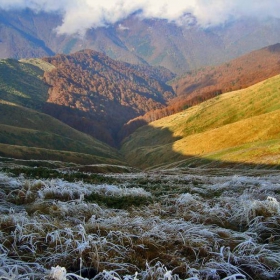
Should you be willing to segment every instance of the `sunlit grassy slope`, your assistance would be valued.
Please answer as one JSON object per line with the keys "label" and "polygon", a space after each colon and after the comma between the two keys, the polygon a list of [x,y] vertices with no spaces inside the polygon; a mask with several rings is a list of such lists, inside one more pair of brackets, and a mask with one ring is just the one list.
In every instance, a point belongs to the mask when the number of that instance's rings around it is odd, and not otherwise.
{"label": "sunlit grassy slope", "polygon": [[144,168],[167,165],[172,166],[179,166],[193,164],[197,165],[216,162],[216,164],[223,162],[228,162],[262,164],[280,164],[280,75],[274,77],[243,90],[235,91],[222,95],[179,113],[159,120],[139,129],[125,140],[122,147],[122,151],[130,164]]}
{"label": "sunlit grassy slope", "polygon": [[23,59],[19,60],[20,63],[24,63],[36,66],[37,67],[43,71],[45,72],[50,71],[53,69],[55,69],[55,66],[41,59],[37,58],[31,58],[29,59]]}
{"label": "sunlit grassy slope", "polygon": [[45,114],[11,103],[0,100],[0,112],[1,110],[0,122],[0,155],[3,156],[30,159],[49,159],[65,161],[71,161],[81,163],[121,163],[121,155],[114,149],[89,136],[82,133]]}
{"label": "sunlit grassy slope", "polygon": [[[43,82],[43,64],[38,62],[41,60],[37,60],[37,66],[32,65],[26,61],[24,63],[13,59],[4,59],[0,61],[0,99],[1,99],[18,104],[31,108],[40,109],[42,105],[46,100],[48,96],[48,91],[49,87]],[[39,68],[38,66],[42,64]],[[47,67],[45,64],[45,68]]]}

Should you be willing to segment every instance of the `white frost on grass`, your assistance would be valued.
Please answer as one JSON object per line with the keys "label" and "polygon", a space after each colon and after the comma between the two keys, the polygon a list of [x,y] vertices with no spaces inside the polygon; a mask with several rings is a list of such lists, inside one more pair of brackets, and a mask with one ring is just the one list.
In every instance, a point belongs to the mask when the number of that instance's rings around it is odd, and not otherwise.
{"label": "white frost on grass", "polygon": [[[67,273],[69,264],[75,263],[78,268],[81,263],[97,270],[97,274],[93,279],[158,279],[164,280],[195,279],[250,279],[242,271],[244,267],[253,275],[259,275],[260,279],[278,279],[280,263],[279,244],[280,231],[279,224],[280,217],[279,204],[279,176],[265,176],[261,178],[245,176],[228,176],[201,175],[202,171],[199,175],[186,175],[120,174],[114,175],[118,180],[123,179],[123,183],[98,185],[81,182],[71,183],[60,179],[46,180],[33,180],[20,177],[16,179],[0,173],[0,184],[5,182],[5,191],[1,192],[3,201],[10,198],[10,211],[4,210],[0,215],[0,257],[3,264],[0,269],[0,279],[5,279],[5,273],[13,272],[20,279],[27,279],[30,272],[34,278],[38,270],[34,264],[52,267],[52,278],[59,280],[74,278],[83,280],[82,276]],[[83,197],[95,193],[105,196],[136,196],[152,197],[155,202],[140,208],[132,208],[128,210],[112,209],[86,202]],[[151,193],[136,187],[138,181],[151,187]],[[9,253],[16,259],[8,262]],[[30,260],[29,265],[23,262],[21,258]],[[15,264],[23,269],[16,272]],[[9,181],[12,185],[9,191]],[[177,274],[177,269],[183,276]],[[159,193],[156,197],[153,192]]]}
{"label": "white frost on grass", "polygon": [[40,198],[53,198],[62,199],[64,198],[68,200],[72,199],[81,199],[81,197],[95,193],[106,196],[134,196],[149,197],[152,195],[146,191],[142,188],[134,188],[136,187],[131,188],[121,187],[114,185],[107,184],[99,185],[88,184],[81,182],[70,183],[59,179],[55,180],[46,180],[44,183],[44,187],[39,190],[38,194]]}

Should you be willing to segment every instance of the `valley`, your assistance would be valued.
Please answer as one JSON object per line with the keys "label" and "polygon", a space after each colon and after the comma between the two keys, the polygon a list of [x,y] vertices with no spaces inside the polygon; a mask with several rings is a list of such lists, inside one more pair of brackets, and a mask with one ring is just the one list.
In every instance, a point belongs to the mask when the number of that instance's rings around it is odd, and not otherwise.
{"label": "valley", "polygon": [[[155,166],[162,166],[170,164],[172,166],[197,165],[204,164],[202,159],[206,160],[206,165],[211,164],[211,160],[225,162],[248,163],[264,165],[279,165],[279,128],[277,120],[279,116],[279,90],[280,76],[273,77],[248,88],[223,94],[176,114],[161,119],[139,129],[125,140],[122,147],[128,161],[144,168]],[[201,164],[196,158],[201,158]]]}
{"label": "valley", "polygon": [[[0,65],[1,75],[0,92],[1,104],[1,144],[0,149],[2,157],[43,160],[69,161],[80,164],[99,163],[114,163],[144,169],[149,168],[191,166],[227,166],[254,165],[263,168],[277,168],[279,162],[278,149],[279,130],[278,126],[279,104],[279,43],[248,54],[224,64],[195,71],[181,77],[177,77],[167,69],[142,65],[134,65],[114,60],[103,54],[90,50],[85,50],[69,55],[58,55],[41,59],[2,60]],[[199,86],[193,86],[196,80]]]}
{"label": "valley", "polygon": [[[221,24],[204,26],[188,11],[180,19],[181,23],[162,18],[144,16],[144,11],[138,10],[124,18],[88,28],[86,22],[96,16],[96,11],[82,18],[78,11],[78,5],[91,3],[80,1],[71,14],[71,22],[77,17],[84,19],[85,29],[77,29],[76,34],[59,32],[68,19],[55,5],[62,5],[66,16],[72,1],[54,3],[46,9],[40,9],[40,2],[29,1],[26,9],[0,8],[0,247],[0,280],[253,280],[280,280],[280,174],[280,70],[279,17],[247,17],[242,14],[236,18],[231,15]],[[103,20],[116,16],[124,1],[110,14],[103,14]]]}

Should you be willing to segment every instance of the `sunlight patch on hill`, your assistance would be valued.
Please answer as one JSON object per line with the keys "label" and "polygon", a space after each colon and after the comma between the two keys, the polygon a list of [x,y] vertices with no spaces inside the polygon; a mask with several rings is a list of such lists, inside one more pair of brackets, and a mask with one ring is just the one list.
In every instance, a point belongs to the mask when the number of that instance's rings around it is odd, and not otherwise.
{"label": "sunlight patch on hill", "polygon": [[20,62],[30,64],[35,66],[39,68],[45,72],[51,71],[52,70],[56,68],[55,66],[50,63],[47,62],[41,59],[37,58],[32,58],[28,59],[23,59],[19,60]]}
{"label": "sunlight patch on hill", "polygon": [[[193,162],[201,164],[210,164],[210,161],[220,161],[215,163],[228,162],[263,164],[279,164],[277,154],[279,153],[280,131],[279,121],[280,117],[280,74],[246,89],[232,92],[219,96],[184,111],[159,120],[139,129],[124,142],[122,149],[128,161],[132,164],[146,168],[171,164],[187,165]],[[236,149],[239,153],[232,153]]]}

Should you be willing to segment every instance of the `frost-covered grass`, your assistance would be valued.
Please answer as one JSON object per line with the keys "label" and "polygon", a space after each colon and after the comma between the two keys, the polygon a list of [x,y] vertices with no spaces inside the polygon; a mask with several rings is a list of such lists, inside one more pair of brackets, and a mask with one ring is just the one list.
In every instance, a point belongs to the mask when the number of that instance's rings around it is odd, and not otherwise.
{"label": "frost-covered grass", "polygon": [[[27,177],[20,175],[15,177],[8,173],[0,173],[0,279],[86,279],[173,279],[204,280],[280,279],[280,175],[271,172],[251,171],[235,174],[228,170],[193,170],[170,170],[154,173],[114,174],[99,175],[99,183],[86,182],[79,179],[68,181],[58,178],[43,179]],[[91,174],[85,174],[84,178],[90,178]]]}

